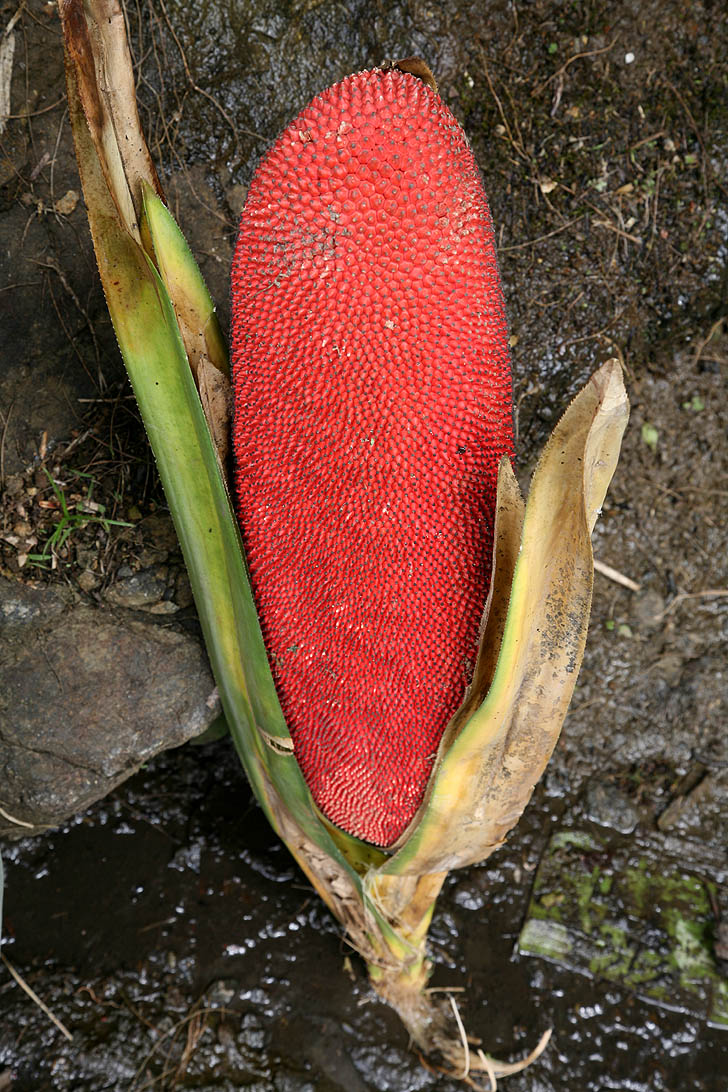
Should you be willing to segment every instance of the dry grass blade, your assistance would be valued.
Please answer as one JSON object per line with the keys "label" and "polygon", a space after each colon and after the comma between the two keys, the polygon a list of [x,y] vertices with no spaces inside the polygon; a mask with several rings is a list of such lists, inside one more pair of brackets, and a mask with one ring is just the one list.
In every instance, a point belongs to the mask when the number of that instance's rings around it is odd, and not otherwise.
{"label": "dry grass blade", "polygon": [[0,815],[8,821],[16,825],[30,829],[35,829],[35,824],[21,820],[13,816],[0,806]]}
{"label": "dry grass blade", "polygon": [[[158,1056],[163,1069],[161,1077],[162,1082],[168,1075],[174,1079],[171,1088],[183,1077],[201,1037],[207,1026],[211,1016],[231,1016],[240,1017],[240,1011],[222,1006],[208,1007],[197,1001],[187,1014],[169,1028],[162,1032],[137,1069],[131,1083],[130,1092],[144,1092],[160,1082],[160,1077],[151,1076],[139,1083],[151,1062]],[[179,1035],[184,1029],[185,1041],[177,1061],[171,1062],[170,1053]]]}
{"label": "dry grass blade", "polygon": [[3,953],[0,953],[0,958],[7,968],[12,977],[20,987],[27,995],[44,1013],[69,1041],[73,1041],[73,1035],[66,1027],[53,1013],[29,985],[20,974]]}
{"label": "dry grass blade", "polygon": [[634,592],[639,592],[641,585],[617,570],[605,563],[597,559],[594,559],[594,569],[606,578]]}
{"label": "dry grass blade", "polygon": [[10,110],[10,101],[14,54],[15,50],[15,38],[13,32],[14,28],[20,17],[24,8],[25,0],[23,1],[7,24],[0,38],[0,138],[3,134],[7,123],[11,115]]}

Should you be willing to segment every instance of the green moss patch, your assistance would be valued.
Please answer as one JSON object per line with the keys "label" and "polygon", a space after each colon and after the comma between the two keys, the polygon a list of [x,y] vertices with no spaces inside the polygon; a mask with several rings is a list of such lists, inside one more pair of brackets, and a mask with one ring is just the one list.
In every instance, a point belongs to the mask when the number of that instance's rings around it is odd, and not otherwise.
{"label": "green moss patch", "polygon": [[714,907],[725,903],[713,879],[688,872],[680,861],[661,853],[658,845],[611,843],[606,836],[576,829],[558,831],[550,840],[537,871],[527,917],[517,945],[522,953],[539,956],[594,977],[604,978],[665,1007],[693,1012],[714,1026],[728,1028],[728,979],[721,971],[712,949],[716,924]]}

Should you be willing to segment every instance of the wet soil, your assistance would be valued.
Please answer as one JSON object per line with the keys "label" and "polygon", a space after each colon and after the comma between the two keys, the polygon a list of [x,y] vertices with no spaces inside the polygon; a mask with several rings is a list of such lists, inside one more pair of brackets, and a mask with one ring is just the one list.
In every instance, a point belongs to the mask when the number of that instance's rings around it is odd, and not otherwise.
{"label": "wet soil", "polygon": [[[497,1057],[521,1054],[551,1025],[555,1040],[535,1067],[503,1084],[517,1092],[674,1092],[728,1089],[728,1035],[683,1004],[669,1008],[642,1000],[628,988],[517,951],[535,873],[551,832],[578,821],[621,832],[620,854],[659,831],[673,860],[702,880],[725,884],[727,781],[725,657],[728,602],[726,592],[726,418],[728,198],[728,25],[719,2],[467,3],[268,2],[188,5],[153,0],[128,7],[145,125],[174,207],[226,318],[228,264],[239,210],[257,157],[315,92],[351,71],[397,56],[423,54],[473,143],[491,201],[512,334],[519,472],[524,479],[568,398],[609,355],[623,358],[633,412],[619,468],[595,533],[595,555],[639,584],[636,593],[597,574],[589,644],[576,695],[552,764],[520,824],[489,864],[451,876],[432,925],[434,985],[460,987],[465,1023]],[[332,920],[261,818],[227,741],[161,755],[103,802],[58,831],[6,845],[5,955],[74,1035],[70,1043],[6,974],[0,984],[0,1090],[258,1089],[265,1092],[454,1089],[456,1084],[421,1067],[394,1015],[376,1000]],[[15,580],[63,581],[104,611],[107,591],[157,563],[139,525],[165,512],[98,287],[65,115],[58,22],[50,6],[29,0],[17,25],[10,119],[0,142],[0,378],[3,575]],[[32,564],[53,533],[45,468],[86,501],[88,473],[95,478],[92,500],[130,527],[81,521],[50,565]],[[710,926],[719,970],[722,918],[728,907],[715,905]],[[2,27],[18,5],[0,3]]]}

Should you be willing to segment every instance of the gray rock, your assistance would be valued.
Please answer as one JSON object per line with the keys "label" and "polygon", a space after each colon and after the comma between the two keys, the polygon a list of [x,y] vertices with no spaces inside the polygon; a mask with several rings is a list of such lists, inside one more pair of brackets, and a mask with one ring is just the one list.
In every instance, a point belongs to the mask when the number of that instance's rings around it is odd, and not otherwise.
{"label": "gray rock", "polygon": [[726,799],[726,782],[728,778],[707,774],[685,792],[678,791],[678,795],[673,799],[657,820],[657,826],[662,831],[676,831],[680,833],[700,836],[710,811],[721,811]]}
{"label": "gray rock", "polygon": [[467,880],[460,881],[457,885],[453,894],[453,899],[456,905],[468,911],[475,911],[482,910],[487,904],[487,899],[485,893],[477,888],[477,873],[475,873],[476,883],[470,882]]}
{"label": "gray rock", "polygon": [[671,853],[662,837],[631,840],[625,846],[607,832],[596,833],[565,825],[553,834],[539,862],[525,923],[517,945],[522,954],[535,955],[589,975],[613,982],[654,1004],[699,1017],[713,1027],[728,1029],[728,1008],[725,1003],[727,980],[716,963],[712,930],[716,906],[725,905],[723,852],[698,862],[689,842],[677,838]]}
{"label": "gray rock", "polygon": [[628,834],[634,830],[638,822],[638,813],[629,801],[619,789],[609,782],[591,781],[587,787],[585,802],[587,815],[593,822],[621,833]]}
{"label": "gray rock", "polygon": [[158,565],[151,569],[145,569],[135,573],[128,571],[119,579],[109,587],[105,594],[106,600],[114,605],[134,610],[143,610],[155,613],[162,613],[161,607],[165,606],[167,612],[173,612],[178,609],[175,604],[163,599],[168,588],[169,574],[164,566]]}
{"label": "gray rock", "polygon": [[301,1077],[292,1073],[284,1071],[280,1071],[276,1073],[273,1083],[276,1092],[315,1092],[315,1086],[309,1081],[305,1080]]}
{"label": "gray rock", "polygon": [[59,614],[64,610],[64,602],[60,595],[46,588],[36,588],[0,578],[0,634],[3,638],[3,643],[10,638],[13,631],[21,630],[28,625]]}
{"label": "gray rock", "polygon": [[261,1051],[265,1046],[266,1042],[266,1033],[262,1025],[258,1016],[254,1013],[246,1013],[242,1018],[238,1037],[241,1044],[249,1050]]}
{"label": "gray rock", "polygon": [[203,648],[194,637],[142,620],[121,617],[82,605],[64,591],[28,587],[0,579],[0,834],[25,834],[32,827],[54,826],[106,794],[155,754],[201,734],[220,713],[219,702]]}
{"label": "gray rock", "polygon": [[682,673],[683,665],[683,657],[677,652],[672,651],[666,653],[655,662],[651,669],[657,677],[665,681],[670,687],[674,687],[678,685]]}
{"label": "gray rock", "polygon": [[662,595],[655,589],[648,587],[635,594],[633,598],[630,614],[632,622],[637,630],[644,634],[652,633],[661,627],[663,620],[663,613],[665,609],[665,601]]}

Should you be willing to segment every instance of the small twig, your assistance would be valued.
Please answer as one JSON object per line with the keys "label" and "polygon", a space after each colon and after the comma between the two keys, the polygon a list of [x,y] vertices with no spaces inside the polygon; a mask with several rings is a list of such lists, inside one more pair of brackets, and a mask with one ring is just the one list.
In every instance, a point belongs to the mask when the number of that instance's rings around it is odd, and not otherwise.
{"label": "small twig", "polygon": [[617,227],[607,220],[593,220],[593,227],[609,229],[619,236],[629,241],[639,244],[643,241],[640,238],[625,231]]}
{"label": "small twig", "polygon": [[67,102],[67,96],[65,95],[53,103],[35,111],[16,113],[11,113],[4,116],[8,119],[17,120],[25,120],[25,119],[39,116],[48,112]]}
{"label": "small twig", "polygon": [[613,48],[618,39],[618,34],[608,45],[599,49],[578,53],[569,58],[563,65],[532,92],[532,96],[536,97],[541,94],[549,84],[563,75],[572,63],[577,60],[599,55],[609,51]]}
{"label": "small twig", "polygon": [[0,287],[0,293],[9,291],[13,291],[21,288],[30,287],[37,287],[43,282],[37,281],[32,281],[30,282],[16,282]]}
{"label": "small twig", "polygon": [[556,235],[567,229],[583,219],[585,214],[581,214],[557,228],[548,233],[526,242],[512,245],[501,248],[501,252],[508,252],[526,248],[532,246]]}
{"label": "small twig", "polygon": [[727,316],[722,316],[714,322],[705,338],[699,342],[693,357],[692,364],[692,368],[695,368],[699,362],[706,347],[712,339],[715,334],[726,320]]}
{"label": "small twig", "polygon": [[66,115],[65,109],[60,120],[56,141],[52,158],[50,162],[50,175],[49,186],[52,206],[56,220],[60,222],[60,215],[56,209],[55,182],[55,165],[57,160],[63,127]]}
{"label": "small twig", "polygon": [[[62,286],[71,298],[76,308],[84,319],[94,347],[97,369],[97,384],[100,390],[104,390],[106,386],[101,363],[101,354],[93,323],[88,312],[83,306],[70,284],[63,270],[53,257],[44,261],[36,259],[29,259],[40,268],[49,269],[58,276]],[[88,371],[85,361],[77,346],[75,337],[69,330],[56,301],[50,282],[48,286],[53,305],[62,327],[80,363],[93,383],[93,378]]]}
{"label": "small twig", "polygon": [[708,155],[702,135],[698,126],[683,96],[664,74],[661,79],[664,83],[673,93],[682,107],[694,132],[702,152],[701,171],[703,178],[703,184],[706,200],[708,196],[707,183]]}
{"label": "small twig", "polygon": [[550,115],[552,118],[556,116],[562,98],[564,87],[564,74],[560,73],[557,80],[551,107]]}
{"label": "small twig", "polygon": [[657,617],[659,621],[669,613],[678,605],[682,602],[694,599],[711,599],[728,597],[728,588],[720,589],[707,589],[701,592],[687,593],[678,593],[674,598]]}
{"label": "small twig", "polygon": [[0,953],[0,957],[13,978],[20,987],[45,1014],[69,1041],[73,1041],[73,1037],[71,1033],[65,1026],[51,1011],[48,1007],[38,996],[23,978],[3,953]]}
{"label": "small twig", "polygon": [[659,204],[661,178],[665,168],[661,165],[658,169],[655,175],[655,187],[652,199],[652,226],[650,240],[647,246],[647,253],[650,254],[657,231],[657,212]]}
{"label": "small twig", "polygon": [[72,451],[81,444],[85,442],[94,432],[93,427],[87,429],[74,438],[63,451],[61,457],[64,461]]}
{"label": "small twig", "polygon": [[128,395],[123,395],[110,398],[78,398],[77,401],[84,404],[109,404],[116,405],[121,401],[136,401],[135,395],[130,394]]}
{"label": "small twig", "polygon": [[0,806],[0,815],[8,821],[14,824],[30,829],[35,829],[35,824],[15,818]]}
{"label": "small twig", "polygon": [[448,994],[449,999],[461,1038],[464,1054],[464,1066],[463,1071],[460,1075],[460,1079],[463,1080],[468,1076],[470,1069],[470,1051],[466,1033],[463,1024],[456,1002],[452,994]]}
{"label": "small twig", "polygon": [[174,923],[177,919],[174,917],[169,917],[160,921],[156,921],[140,928],[136,931],[141,934],[155,928],[158,928],[165,925]]}
{"label": "small twig", "polygon": [[593,564],[595,570],[605,577],[636,593],[641,589],[641,585],[607,564],[595,558]]}
{"label": "small twig", "polygon": [[660,130],[645,137],[630,145],[628,151],[632,152],[645,145],[665,136],[666,135],[664,130]]}
{"label": "small twig", "polygon": [[[613,315],[609,322],[599,330],[592,334],[586,335],[571,339],[563,343],[562,348],[564,350],[577,344],[589,341],[601,337],[605,337],[607,331],[613,324],[621,319],[624,311],[620,311]],[[617,348],[616,344],[607,334],[606,338],[615,349]],[[620,363],[624,366],[621,350],[617,352],[620,358]]]}
{"label": "small twig", "polygon": [[500,99],[495,89],[488,66],[487,57],[482,45],[478,44],[478,47],[487,81],[492,95],[494,99],[509,141],[516,152],[520,156],[528,162],[531,161],[522,146],[515,138],[510,126]]}

